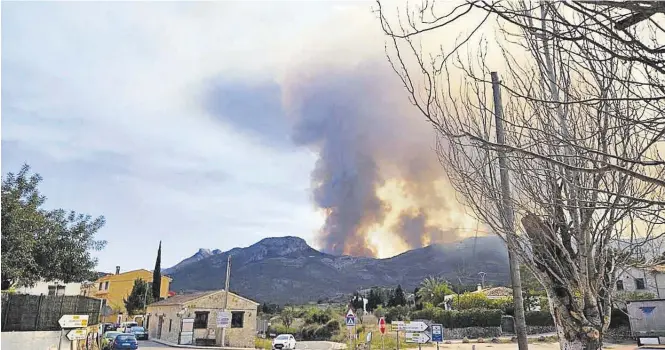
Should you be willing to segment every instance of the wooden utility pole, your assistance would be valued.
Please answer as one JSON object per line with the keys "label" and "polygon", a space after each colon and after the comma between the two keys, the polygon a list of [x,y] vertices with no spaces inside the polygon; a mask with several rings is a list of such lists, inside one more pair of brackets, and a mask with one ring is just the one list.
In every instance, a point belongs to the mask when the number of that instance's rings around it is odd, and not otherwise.
{"label": "wooden utility pole", "polygon": [[[513,293],[515,320],[515,327],[519,350],[528,350],[528,343],[526,331],[525,318],[522,293],[521,280],[518,260],[514,253],[516,244],[515,239],[514,214],[512,203],[509,172],[505,149],[499,147],[497,150],[498,155],[501,185],[502,203],[502,220],[506,234],[506,238],[508,249],[509,264]],[[505,136],[503,122],[503,113],[501,97],[500,82],[497,72],[491,72],[495,118],[497,145],[505,145]]]}

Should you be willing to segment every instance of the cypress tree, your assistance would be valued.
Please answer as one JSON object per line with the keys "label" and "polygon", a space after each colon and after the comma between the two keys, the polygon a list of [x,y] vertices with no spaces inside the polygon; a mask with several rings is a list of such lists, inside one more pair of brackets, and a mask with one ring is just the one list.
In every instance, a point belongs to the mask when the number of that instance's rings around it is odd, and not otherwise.
{"label": "cypress tree", "polygon": [[161,241],[160,241],[154,270],[153,272],[153,276],[152,291],[153,299],[157,301],[160,300],[161,280]]}

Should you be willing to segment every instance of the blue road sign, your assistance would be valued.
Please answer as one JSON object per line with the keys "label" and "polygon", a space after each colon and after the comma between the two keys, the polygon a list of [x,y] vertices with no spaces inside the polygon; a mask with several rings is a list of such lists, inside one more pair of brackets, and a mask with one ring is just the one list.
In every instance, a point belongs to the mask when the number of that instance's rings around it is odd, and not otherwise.
{"label": "blue road sign", "polygon": [[355,317],[347,315],[346,320],[346,325],[350,327],[356,326],[355,325]]}
{"label": "blue road sign", "polygon": [[431,326],[430,324],[431,336],[431,341],[434,342],[443,342],[443,328],[441,324],[432,324]]}

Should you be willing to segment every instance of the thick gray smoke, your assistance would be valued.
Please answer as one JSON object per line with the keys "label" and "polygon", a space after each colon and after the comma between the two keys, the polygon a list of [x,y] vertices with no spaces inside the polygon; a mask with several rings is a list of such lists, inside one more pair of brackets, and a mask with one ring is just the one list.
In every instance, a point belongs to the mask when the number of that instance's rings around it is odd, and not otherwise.
{"label": "thick gray smoke", "polygon": [[377,191],[392,180],[401,186],[401,191],[414,202],[408,209],[401,212],[397,221],[390,224],[389,230],[400,236],[409,247],[419,247],[428,242],[452,241],[456,239],[456,222],[447,222],[445,217],[430,218],[433,212],[445,212],[458,206],[451,190],[443,192],[436,185],[446,178],[433,150],[435,135],[428,123],[416,113],[406,98],[400,82],[384,61],[361,65],[352,69],[313,69],[301,67],[291,73],[282,86],[285,108],[293,123],[292,139],[297,145],[309,147],[318,153],[319,158],[311,177],[314,203],[326,211],[327,218],[319,236],[324,250],[331,253],[370,256],[376,255],[376,249],[370,246],[367,236],[372,226],[386,224],[386,217],[395,207],[394,198],[382,200]]}

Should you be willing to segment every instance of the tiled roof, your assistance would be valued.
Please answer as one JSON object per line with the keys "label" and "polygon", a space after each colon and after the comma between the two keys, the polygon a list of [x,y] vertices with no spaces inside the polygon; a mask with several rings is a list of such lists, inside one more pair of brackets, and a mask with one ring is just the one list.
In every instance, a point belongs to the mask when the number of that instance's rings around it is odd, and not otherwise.
{"label": "tiled roof", "polygon": [[661,265],[655,265],[653,268],[654,271],[657,272],[661,273],[665,273],[665,264]]}
{"label": "tiled roof", "polygon": [[152,306],[175,305],[180,305],[196,299],[218,293],[224,290],[217,290],[215,291],[210,291],[194,293],[190,294],[176,295],[172,297],[167,298],[167,299],[156,302],[147,306]]}
{"label": "tiled roof", "polygon": [[483,293],[489,297],[503,297],[512,296],[512,289],[507,287],[492,287],[494,288],[489,288],[478,291]]}

